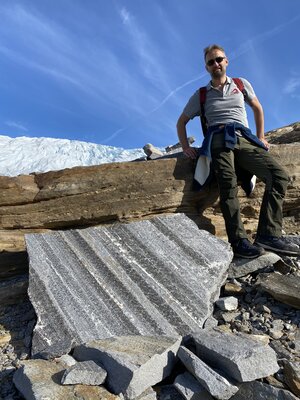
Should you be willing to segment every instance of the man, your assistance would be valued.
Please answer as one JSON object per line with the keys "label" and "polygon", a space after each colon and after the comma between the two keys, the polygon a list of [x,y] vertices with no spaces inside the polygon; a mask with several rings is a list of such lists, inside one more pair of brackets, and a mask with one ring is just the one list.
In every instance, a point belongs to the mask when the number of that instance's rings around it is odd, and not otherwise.
{"label": "man", "polygon": [[[228,60],[222,47],[218,45],[212,45],[204,49],[204,54],[206,69],[212,78],[206,89],[206,99],[204,107],[208,128],[204,141],[203,146],[211,158],[211,164],[218,183],[220,194],[220,205],[225,222],[228,239],[236,256],[247,258],[255,258],[264,253],[264,249],[291,255],[299,254],[299,246],[289,242],[282,237],[282,205],[288,182],[287,174],[268,152],[269,145],[264,136],[264,118],[262,106],[257,98],[251,85],[247,80],[240,78],[244,86],[244,95],[239,89],[233,80],[226,75]],[[237,179],[235,171],[235,164],[264,181],[266,185],[259,218],[256,240],[254,245],[249,241],[241,219],[239,202],[237,196]],[[177,122],[177,130],[179,139],[185,155],[193,159],[197,158],[198,154],[197,150],[189,145],[187,138],[186,125],[193,117],[201,115],[199,89],[189,100]],[[248,124],[245,106],[245,102],[251,107],[254,114],[256,129],[256,136],[251,133]]]}

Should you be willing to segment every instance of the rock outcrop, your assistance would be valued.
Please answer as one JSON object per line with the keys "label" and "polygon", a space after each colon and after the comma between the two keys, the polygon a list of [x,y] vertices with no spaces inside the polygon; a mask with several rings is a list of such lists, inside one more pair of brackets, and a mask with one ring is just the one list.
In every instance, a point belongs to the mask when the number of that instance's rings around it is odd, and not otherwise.
{"label": "rock outcrop", "polygon": [[[0,398],[20,399],[11,379],[28,400],[55,394],[55,398],[110,399],[160,400],[230,398],[234,399],[263,398],[296,399],[299,394],[300,331],[299,290],[299,257],[278,257],[271,253],[252,261],[234,259],[228,270],[232,255],[227,244],[199,229],[191,222],[221,238],[225,237],[224,226],[217,200],[217,190],[214,184],[201,193],[193,191],[193,162],[179,155],[170,154],[162,159],[88,167],[10,178],[0,176],[0,368]],[[115,383],[110,372],[80,356],[75,360],[74,346],[90,338],[89,327],[100,326],[100,334],[113,320],[113,332],[97,338],[132,334],[175,333],[184,335],[195,326],[206,328],[193,336],[198,345],[185,339],[181,348],[182,361],[174,365],[175,349],[135,357],[137,364],[129,363],[125,353],[143,353],[143,346],[133,346],[121,355],[122,342],[116,344],[115,351],[102,352],[114,367],[116,362],[127,377],[137,375],[133,386],[123,386],[119,394],[109,391]],[[300,123],[270,133],[271,152],[289,172],[290,181],[284,205],[284,230],[296,244],[300,245],[299,232],[299,177]],[[239,192],[242,214],[249,237],[255,232],[264,184],[259,182],[250,200]],[[87,300],[78,325],[72,313],[79,304],[76,297],[64,297],[78,267],[86,272],[78,287],[78,298]],[[99,314],[95,313],[95,303],[87,301],[95,286],[110,295],[103,299]],[[28,282],[28,261],[24,238],[26,234],[30,259],[37,268],[31,268],[30,291],[35,310],[26,295]],[[159,224],[175,216],[156,218],[157,214],[173,214],[178,212],[187,214],[177,225]],[[124,319],[117,309],[122,310],[126,318],[139,328],[136,332],[124,330]],[[144,314],[137,311],[149,304],[147,325],[139,324]],[[126,303],[128,291],[141,302]],[[115,290],[114,285],[119,276],[125,290]],[[115,222],[137,221],[132,224],[122,224],[120,229]],[[31,353],[48,359],[29,359]],[[203,274],[206,270],[213,272],[206,281]],[[200,286],[203,290],[199,299],[194,299]],[[148,385],[148,373],[157,377]],[[152,331],[149,319],[158,323]],[[52,322],[46,321],[53,308]],[[100,281],[100,286],[88,285],[92,282]],[[32,344],[32,333],[35,326],[36,335]],[[85,325],[88,332],[76,330]],[[161,265],[168,270],[164,277]],[[191,316],[189,324],[183,315]],[[68,353],[58,359],[50,360],[64,353]],[[64,275],[69,266],[69,279]],[[48,303],[39,300],[48,296]],[[63,286],[56,285],[62,277]],[[228,386],[223,379],[233,381]],[[84,229],[98,224],[103,226]],[[141,227],[130,230],[129,226]],[[181,275],[185,269],[186,279]],[[203,337],[208,332],[208,341]],[[250,347],[246,333],[252,343]]]}

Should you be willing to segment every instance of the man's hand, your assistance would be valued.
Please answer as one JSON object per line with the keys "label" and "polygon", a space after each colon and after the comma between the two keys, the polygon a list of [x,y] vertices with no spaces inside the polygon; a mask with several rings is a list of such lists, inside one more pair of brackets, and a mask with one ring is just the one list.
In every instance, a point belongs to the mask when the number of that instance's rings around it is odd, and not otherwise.
{"label": "man's hand", "polygon": [[196,159],[198,155],[198,154],[197,150],[193,147],[188,147],[184,149],[183,148],[183,153],[188,157],[192,159]]}
{"label": "man's hand", "polygon": [[270,144],[268,142],[264,137],[263,139],[259,139],[266,147],[268,150],[270,148]]}

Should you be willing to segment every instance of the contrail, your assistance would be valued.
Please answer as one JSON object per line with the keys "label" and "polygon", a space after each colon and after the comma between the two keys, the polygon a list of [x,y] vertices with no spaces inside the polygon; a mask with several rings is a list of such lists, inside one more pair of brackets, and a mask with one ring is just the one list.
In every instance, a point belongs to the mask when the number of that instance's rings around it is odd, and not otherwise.
{"label": "contrail", "polygon": [[[300,18],[300,14],[294,17],[290,20],[275,27],[265,32],[259,34],[249,39],[236,50],[231,53],[228,58],[231,60],[234,60],[247,53],[252,46],[254,42],[263,42],[268,39],[279,33],[283,30],[289,25],[299,20]],[[188,81],[177,87],[173,90],[154,108],[147,113],[140,117],[134,120],[129,126],[119,129],[106,139],[105,139],[103,143],[107,143],[108,142],[117,136],[122,132],[128,129],[133,126],[136,122],[140,120],[148,117],[159,109],[175,94],[185,87],[203,78],[207,74],[206,72]]]}

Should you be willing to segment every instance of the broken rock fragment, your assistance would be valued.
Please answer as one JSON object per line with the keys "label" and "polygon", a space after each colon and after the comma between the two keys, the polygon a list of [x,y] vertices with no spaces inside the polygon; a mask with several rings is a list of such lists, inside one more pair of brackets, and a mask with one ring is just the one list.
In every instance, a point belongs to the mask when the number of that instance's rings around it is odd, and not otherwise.
{"label": "broken rock fragment", "polygon": [[187,369],[198,381],[212,396],[219,400],[228,400],[238,391],[238,387],[231,383],[224,377],[219,374],[211,368],[200,359],[193,353],[185,347],[181,346],[178,352],[178,356]]}
{"label": "broken rock fragment", "polygon": [[296,275],[282,275],[278,273],[272,273],[270,274],[260,274],[259,279],[257,283],[261,288],[273,296],[276,300],[294,307],[300,309],[300,277]]}
{"label": "broken rock fragment", "polygon": [[199,357],[210,365],[219,369],[239,382],[247,382],[271,375],[278,371],[279,367],[277,363],[275,351],[269,347],[251,339],[251,335],[241,334],[236,334],[224,332],[217,328],[202,330],[192,335],[196,346],[196,353]]}
{"label": "broken rock fragment", "polygon": [[174,365],[177,352],[181,342],[181,337],[173,338],[163,336],[157,337],[135,336],[129,336],[125,337],[119,337],[100,340],[95,340],[85,344],[75,347],[73,356],[78,360],[92,360],[102,365],[107,372],[107,378],[106,383],[109,390],[116,394],[122,393],[131,400],[137,397],[147,389],[152,386],[160,382],[170,374]]}
{"label": "broken rock fragment", "polygon": [[212,396],[207,391],[191,373],[186,372],[177,376],[174,382],[175,387],[185,400],[213,400]]}
{"label": "broken rock fragment", "polygon": [[93,385],[95,386],[100,385],[104,382],[107,375],[107,372],[93,361],[91,360],[87,360],[89,361],[79,362],[69,368],[66,369],[62,378],[61,383],[65,385],[77,384],[88,385]]}
{"label": "broken rock fragment", "polygon": [[252,381],[254,382],[249,382],[241,384],[240,388],[237,394],[233,396],[231,400],[277,400],[275,399],[282,400],[295,400],[300,399],[287,390],[282,389],[266,384],[256,381]]}

